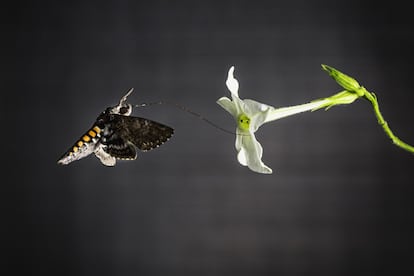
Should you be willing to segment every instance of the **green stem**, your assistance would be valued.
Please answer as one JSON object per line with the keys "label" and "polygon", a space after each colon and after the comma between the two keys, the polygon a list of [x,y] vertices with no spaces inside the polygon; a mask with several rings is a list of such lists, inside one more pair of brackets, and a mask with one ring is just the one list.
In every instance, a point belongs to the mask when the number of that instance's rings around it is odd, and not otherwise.
{"label": "green stem", "polygon": [[365,92],[364,97],[371,102],[372,105],[379,124],[383,129],[387,135],[392,141],[395,145],[403,149],[412,153],[414,153],[414,147],[402,141],[396,136],[394,134],[389,127],[388,124],[383,117],[380,111],[378,102],[376,97],[374,93],[371,93],[365,90]]}

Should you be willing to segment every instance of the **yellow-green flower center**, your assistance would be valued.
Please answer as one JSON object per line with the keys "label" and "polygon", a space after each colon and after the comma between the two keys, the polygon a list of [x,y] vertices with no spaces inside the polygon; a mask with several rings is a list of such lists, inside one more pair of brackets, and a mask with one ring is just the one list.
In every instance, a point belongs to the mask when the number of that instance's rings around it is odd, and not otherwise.
{"label": "yellow-green flower center", "polygon": [[241,130],[245,130],[245,131],[249,130],[250,122],[250,118],[244,114],[241,114],[238,118],[238,126]]}

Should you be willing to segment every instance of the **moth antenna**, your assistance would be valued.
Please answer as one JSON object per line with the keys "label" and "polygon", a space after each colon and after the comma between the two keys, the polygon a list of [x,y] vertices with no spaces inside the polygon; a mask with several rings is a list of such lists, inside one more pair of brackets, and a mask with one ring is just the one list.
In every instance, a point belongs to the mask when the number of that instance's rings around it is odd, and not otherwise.
{"label": "moth antenna", "polygon": [[213,127],[222,131],[229,134],[236,135],[244,135],[242,134],[238,134],[232,131],[226,129],[220,126],[215,123],[204,117],[200,114],[184,106],[179,104],[166,101],[160,101],[156,102],[148,103],[144,103],[137,105],[134,106],[137,107],[148,107],[154,105],[160,105],[164,104],[172,106],[181,110],[196,117],[201,120]]}

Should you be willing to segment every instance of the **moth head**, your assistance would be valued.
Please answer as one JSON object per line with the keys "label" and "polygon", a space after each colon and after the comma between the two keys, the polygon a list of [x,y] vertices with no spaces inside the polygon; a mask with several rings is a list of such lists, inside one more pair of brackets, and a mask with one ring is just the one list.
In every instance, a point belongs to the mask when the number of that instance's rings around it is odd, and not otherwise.
{"label": "moth head", "polygon": [[121,104],[116,106],[108,108],[109,114],[118,114],[120,115],[127,116],[131,115],[132,111],[132,105],[130,104]]}
{"label": "moth head", "polygon": [[125,116],[127,116],[131,115],[132,111],[132,105],[127,103],[126,104],[127,98],[131,93],[132,93],[133,89],[132,87],[131,89],[129,89],[126,95],[122,97],[118,105],[108,108],[107,110],[109,114],[117,114]]}

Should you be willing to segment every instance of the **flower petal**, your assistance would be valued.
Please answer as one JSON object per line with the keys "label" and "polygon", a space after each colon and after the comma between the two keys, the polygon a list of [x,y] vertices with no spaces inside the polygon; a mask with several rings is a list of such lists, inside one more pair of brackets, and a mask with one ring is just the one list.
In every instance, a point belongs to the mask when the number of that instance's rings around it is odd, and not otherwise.
{"label": "flower petal", "polygon": [[259,173],[270,174],[272,173],[272,169],[265,165],[261,160],[263,152],[263,149],[259,142],[256,139],[253,133],[245,132],[237,131],[236,144],[236,148],[238,152],[237,156],[238,160],[241,165],[248,166],[251,170]]}
{"label": "flower petal", "polygon": [[249,99],[245,99],[243,100],[244,104],[244,109],[245,113],[249,116],[252,116],[257,113],[265,112],[270,109],[274,109],[274,107],[259,102],[254,100]]}
{"label": "flower petal", "polygon": [[237,157],[237,158],[240,164],[244,166],[247,166],[247,162],[245,149],[243,148],[238,152]]}
{"label": "flower petal", "polygon": [[234,117],[236,118],[238,117],[238,113],[237,108],[234,102],[230,100],[230,99],[226,97],[222,97],[216,101],[220,106],[228,112]]}
{"label": "flower petal", "polygon": [[242,139],[243,135],[246,135],[244,131],[241,131],[238,127],[236,130],[236,134],[235,147],[237,151],[240,151],[242,147]]}
{"label": "flower petal", "polygon": [[243,110],[251,120],[250,123],[250,129],[253,133],[256,132],[259,127],[266,122],[269,115],[275,108],[271,106],[261,103],[250,99],[246,99],[244,100],[243,101]]}
{"label": "flower petal", "polygon": [[234,95],[238,97],[238,94],[239,84],[237,80],[238,79],[235,79],[233,74],[234,72],[234,66],[233,66],[229,69],[228,73],[228,77],[226,81],[226,84],[228,88],[232,94],[232,96]]}

